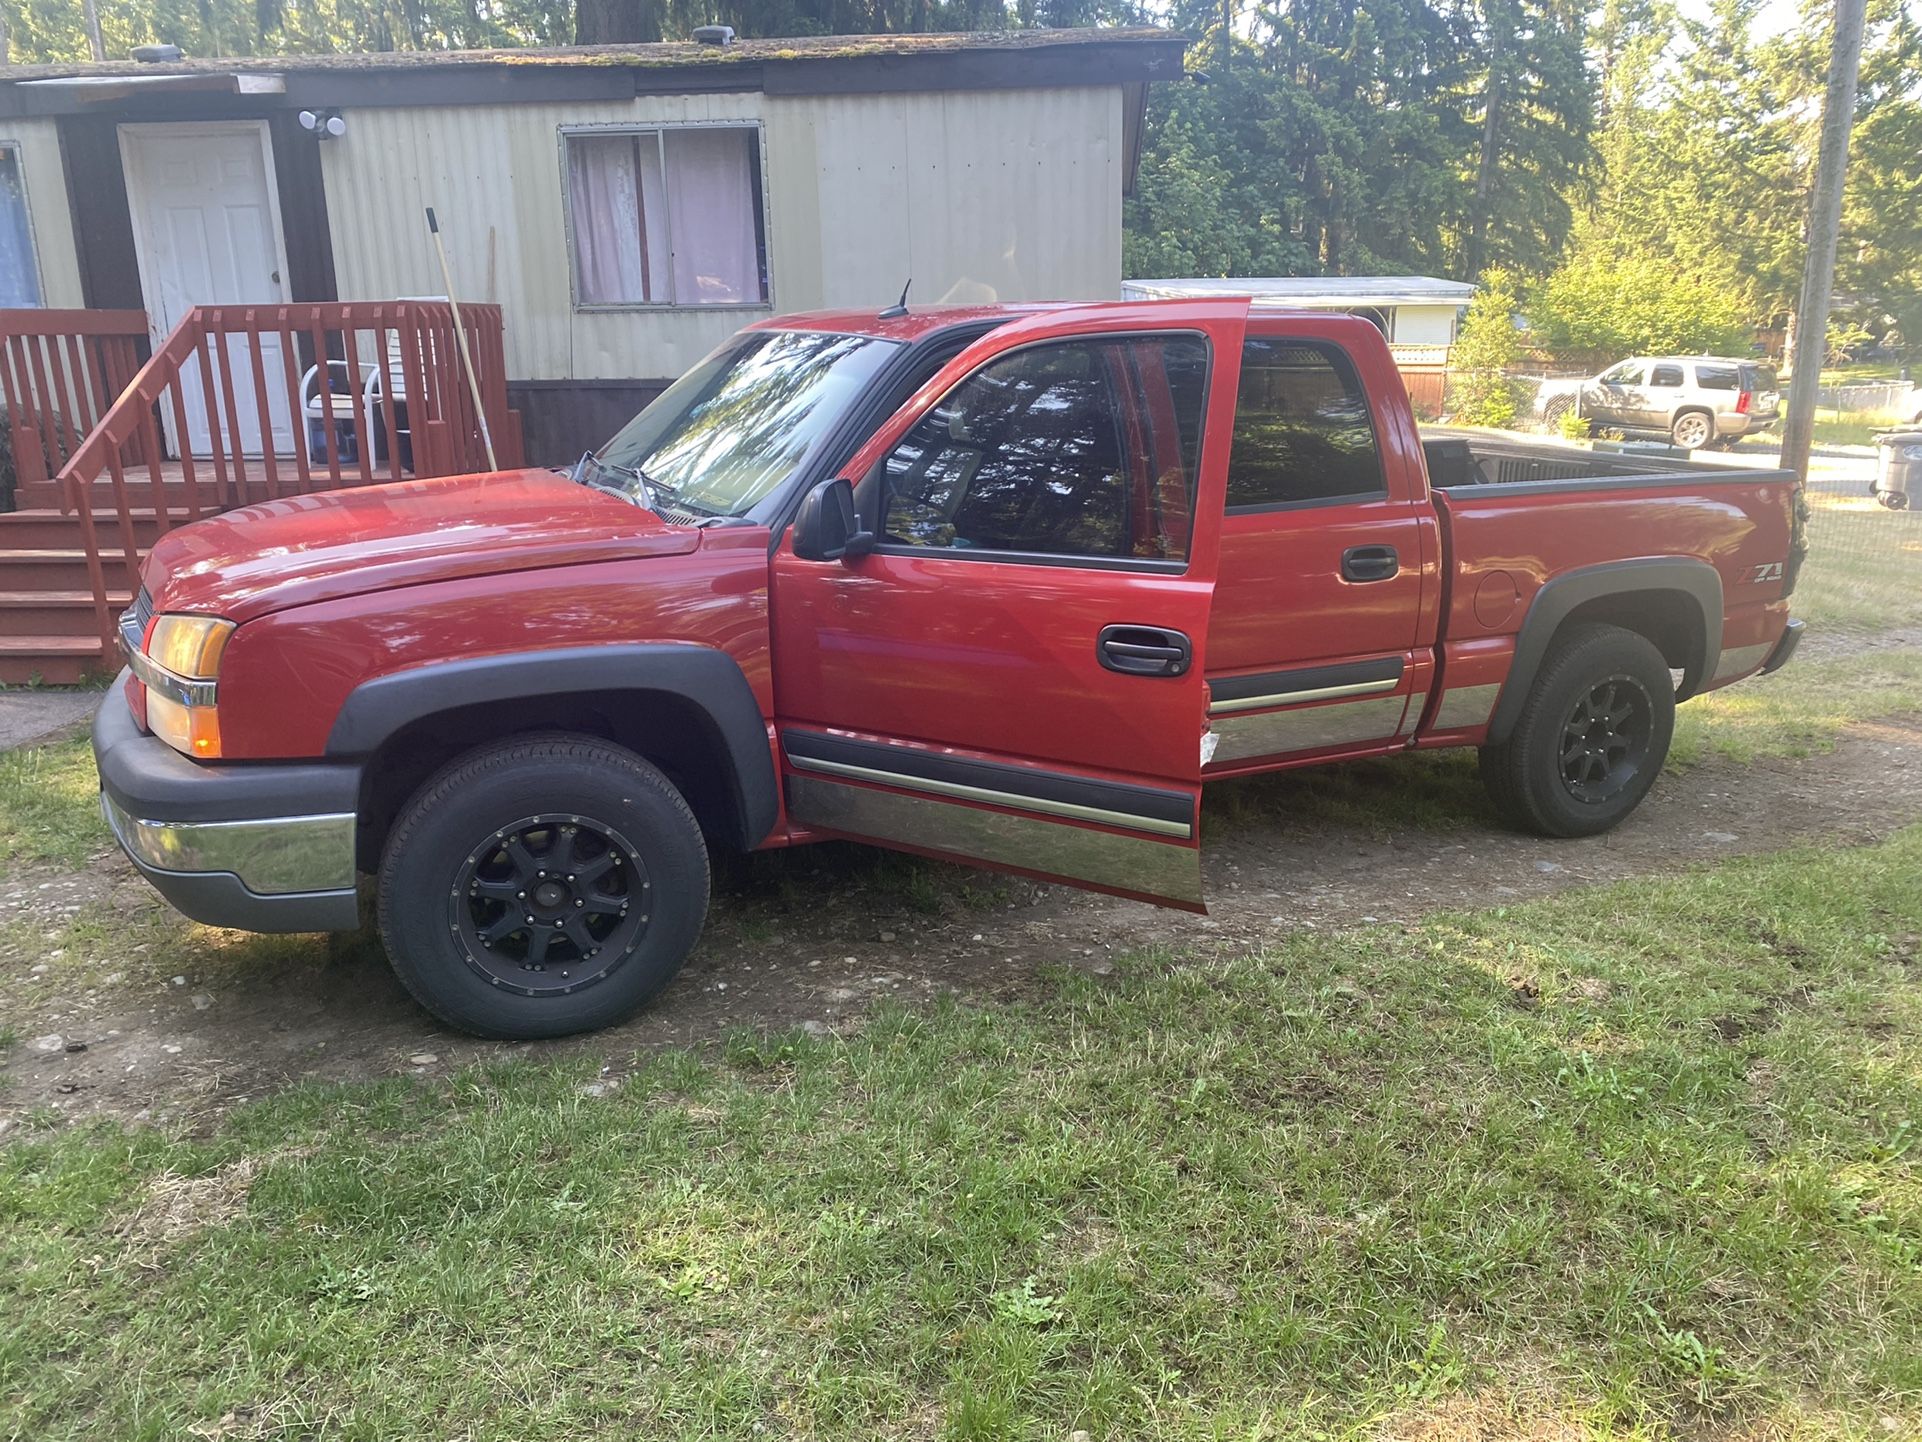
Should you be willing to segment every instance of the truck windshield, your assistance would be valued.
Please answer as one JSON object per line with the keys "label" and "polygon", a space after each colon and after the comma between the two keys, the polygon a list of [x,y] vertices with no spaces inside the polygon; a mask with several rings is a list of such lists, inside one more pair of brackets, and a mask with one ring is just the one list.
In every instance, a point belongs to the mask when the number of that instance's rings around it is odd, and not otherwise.
{"label": "truck windshield", "polygon": [[596,484],[625,492],[632,499],[678,520],[743,515],[787,480],[838,422],[897,348],[896,342],[826,332],[765,330],[742,332],[687,372],[634,418],[583,467]]}

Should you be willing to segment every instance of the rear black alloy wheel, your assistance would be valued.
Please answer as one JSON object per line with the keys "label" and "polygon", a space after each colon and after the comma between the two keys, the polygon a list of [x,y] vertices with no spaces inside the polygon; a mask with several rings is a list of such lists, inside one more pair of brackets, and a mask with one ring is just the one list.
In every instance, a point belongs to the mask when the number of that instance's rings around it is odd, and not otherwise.
{"label": "rear black alloy wheel", "polygon": [[1527,829],[1552,837],[1596,835],[1617,825],[1639,804],[1659,775],[1672,738],[1675,708],[1674,684],[1665,655],[1644,636],[1608,624],[1584,623],[1567,626],[1550,647],[1508,736],[1481,749],[1481,777],[1500,810]]}
{"label": "rear black alloy wheel", "polygon": [[521,818],[474,847],[461,867],[449,896],[450,924],[468,966],[492,984],[531,997],[568,994],[605,979],[634,953],[648,924],[650,883],[640,851],[613,827],[576,813],[549,813]]}
{"label": "rear black alloy wheel", "polygon": [[1632,784],[1646,759],[1652,728],[1652,704],[1640,681],[1630,675],[1620,674],[1607,677],[1590,689],[1574,707],[1563,726],[1560,766],[1563,783],[1575,799],[1588,805],[1611,801]]}
{"label": "rear black alloy wheel", "polygon": [[700,936],[709,899],[709,865],[701,828],[680,792],[662,772],[632,751],[592,737],[551,733],[512,739],[458,757],[427,781],[402,809],[385,841],[378,883],[378,926],[397,977],[423,1006],[454,1027],[482,1036],[524,1039],[560,1036],[609,1025],[631,1015],[671,981]]}

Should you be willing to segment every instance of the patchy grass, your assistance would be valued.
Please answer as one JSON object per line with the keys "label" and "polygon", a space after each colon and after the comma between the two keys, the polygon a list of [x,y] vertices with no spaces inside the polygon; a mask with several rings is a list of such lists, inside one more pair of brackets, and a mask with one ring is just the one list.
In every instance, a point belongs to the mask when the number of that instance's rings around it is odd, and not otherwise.
{"label": "patchy grass", "polygon": [[80,737],[47,745],[0,752],[0,862],[54,862],[77,870],[112,840],[99,813],[97,781],[88,738]]}
{"label": "patchy grass", "polygon": [[1687,765],[1715,756],[1745,762],[1763,758],[1792,757],[1828,751],[1850,726],[1922,709],[1922,650],[1888,648],[1821,660],[1797,660],[1772,676],[1756,677],[1693,699],[1679,707],[1670,764]]}
{"label": "patchy grass", "polygon": [[719,1057],[661,1056],[606,1099],[581,1094],[595,1067],[515,1063],[450,1079],[307,1088],[244,1110],[204,1138],[109,1130],[31,1137],[0,1149],[0,1432],[49,1439],[86,1436],[839,1437],[1059,1438],[1075,1427],[1102,1437],[1881,1437],[1922,1430],[1922,972],[1922,830],[1870,851],[1795,854],[1405,927],[1305,938],[1231,964],[1175,968],[1139,957],[1115,984],[1064,975],[1045,1001],[995,1011],[881,1012],[847,1041],[741,1035]]}

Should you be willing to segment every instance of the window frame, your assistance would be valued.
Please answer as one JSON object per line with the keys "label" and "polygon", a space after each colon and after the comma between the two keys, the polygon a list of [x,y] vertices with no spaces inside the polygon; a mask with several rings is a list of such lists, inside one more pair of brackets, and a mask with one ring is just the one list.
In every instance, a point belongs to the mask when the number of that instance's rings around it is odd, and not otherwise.
{"label": "window frame", "polygon": [[12,152],[25,215],[31,273],[38,299],[34,304],[23,309],[48,309],[47,291],[39,248],[35,209],[31,188],[28,180],[25,147],[19,140],[0,134],[0,152]]}
{"label": "window frame", "polygon": [[[571,312],[579,314],[664,313],[773,313],[775,309],[771,193],[768,175],[766,125],[759,117],[730,120],[636,122],[628,121],[564,124],[557,127],[557,151],[564,243],[567,255]],[[604,138],[621,135],[656,135],[664,176],[666,133],[676,131],[751,130],[755,176],[757,240],[766,293],[762,299],[738,302],[706,303],[679,301],[586,302],[582,301],[569,172],[569,141],[571,137]],[[667,232],[672,242],[671,200],[667,204]]]}
{"label": "window frame", "polygon": [[[887,463],[901,443],[897,442],[878,458],[868,474],[874,481],[876,543],[873,554],[919,558],[948,558],[973,562],[1028,565],[1176,576],[1185,575],[1195,560],[1192,536],[1188,555],[1179,560],[962,547],[919,546],[887,541],[884,530],[889,497]],[[1216,374],[1216,360],[1212,340],[1205,331],[1185,328],[1173,329],[1117,330],[1038,338],[998,351],[948,386],[915,416],[910,428],[945,403],[951,395],[985,369],[1030,350],[1061,345],[1124,341],[1187,339],[1200,343],[1203,354],[1202,396],[1195,451],[1194,504],[1198,519],[1202,469],[1207,437],[1207,414]]]}
{"label": "window frame", "polygon": [[[1656,362],[1649,367],[1645,384],[1647,389],[1686,389],[1690,382],[1690,367],[1680,362]],[[1673,380],[1662,378],[1673,372]]]}
{"label": "window frame", "polygon": [[[1342,505],[1374,504],[1390,500],[1391,494],[1376,408],[1352,355],[1340,343],[1318,337],[1289,335],[1284,333],[1250,333],[1244,337],[1242,361],[1245,368],[1248,344],[1258,341],[1271,341],[1314,350],[1329,355],[1346,366],[1362,400],[1375,452],[1381,483],[1378,489],[1366,492],[1290,501],[1253,502],[1240,504],[1226,503],[1228,478],[1233,462],[1233,434],[1231,429],[1228,456],[1223,478],[1224,516],[1258,515],[1319,509]],[[1239,397],[1237,393],[1236,415],[1239,419]]]}

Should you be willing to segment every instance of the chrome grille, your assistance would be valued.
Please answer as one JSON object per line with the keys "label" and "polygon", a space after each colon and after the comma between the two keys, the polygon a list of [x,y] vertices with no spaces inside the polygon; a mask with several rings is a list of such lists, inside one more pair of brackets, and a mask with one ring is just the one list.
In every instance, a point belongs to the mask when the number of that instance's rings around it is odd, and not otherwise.
{"label": "chrome grille", "polygon": [[132,603],[122,615],[118,624],[119,640],[124,651],[130,657],[138,652],[148,624],[154,613],[153,599],[147,589],[143,585]]}

